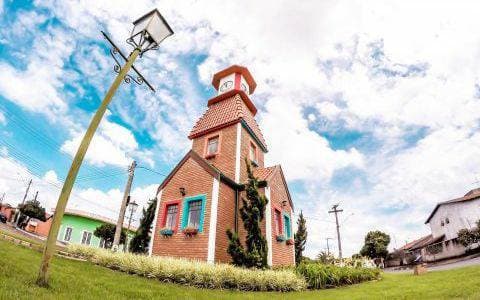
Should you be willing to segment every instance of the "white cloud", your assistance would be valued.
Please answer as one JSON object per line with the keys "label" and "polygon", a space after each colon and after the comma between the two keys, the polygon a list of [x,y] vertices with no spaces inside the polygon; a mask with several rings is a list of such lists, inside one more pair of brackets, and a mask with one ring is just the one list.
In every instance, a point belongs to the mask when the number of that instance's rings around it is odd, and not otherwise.
{"label": "white cloud", "polygon": [[59,184],[60,182],[56,173],[54,170],[50,170],[46,172],[42,179],[48,182],[50,182],[54,184]]}
{"label": "white cloud", "polygon": [[[135,157],[141,157],[143,161],[151,165],[153,164],[151,157],[152,153],[149,151],[143,151],[139,150],[139,146],[132,132],[128,129],[105,118],[102,122],[99,129],[93,138],[86,155],[86,160],[90,163],[98,166],[111,165],[125,167],[129,165]],[[85,132],[73,132],[73,138],[64,142],[60,149],[74,156],[79,146]]]}

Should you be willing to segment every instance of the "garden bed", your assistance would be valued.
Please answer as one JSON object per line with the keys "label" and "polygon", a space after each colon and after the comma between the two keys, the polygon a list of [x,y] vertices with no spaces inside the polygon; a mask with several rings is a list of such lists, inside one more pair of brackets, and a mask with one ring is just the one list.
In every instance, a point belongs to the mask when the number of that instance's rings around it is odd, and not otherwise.
{"label": "garden bed", "polygon": [[240,268],[229,264],[208,264],[204,262],[183,259],[163,257],[151,257],[127,253],[114,253],[108,250],[75,245],[71,245],[66,249],[70,254],[77,257],[82,257],[96,264],[113,269],[150,278],[154,278],[160,281],[178,283],[198,287],[216,289],[227,289],[249,291],[298,291],[306,289],[307,284],[303,278],[292,270],[261,270]]}

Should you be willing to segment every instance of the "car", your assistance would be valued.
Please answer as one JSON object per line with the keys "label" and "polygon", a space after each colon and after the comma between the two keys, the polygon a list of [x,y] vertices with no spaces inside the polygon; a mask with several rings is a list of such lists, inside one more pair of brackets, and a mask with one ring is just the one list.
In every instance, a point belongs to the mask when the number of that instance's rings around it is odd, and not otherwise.
{"label": "car", "polygon": [[7,222],[7,217],[2,213],[0,213],[0,222],[5,223]]}

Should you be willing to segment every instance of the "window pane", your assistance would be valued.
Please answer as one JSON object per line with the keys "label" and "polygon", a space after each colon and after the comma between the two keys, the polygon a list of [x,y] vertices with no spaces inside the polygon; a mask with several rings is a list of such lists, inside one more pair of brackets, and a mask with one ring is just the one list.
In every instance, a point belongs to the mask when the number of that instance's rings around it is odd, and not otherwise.
{"label": "window pane", "polygon": [[207,153],[209,154],[213,154],[217,153],[218,149],[218,137],[213,137],[215,138],[211,138],[208,140]]}
{"label": "window pane", "polygon": [[290,221],[289,217],[285,216],[284,217],[284,222],[286,237],[289,238],[290,238]]}
{"label": "window pane", "polygon": [[250,147],[250,160],[255,161],[257,161],[256,154],[256,146],[253,144],[251,144]]}
{"label": "window pane", "polygon": [[71,237],[72,229],[73,228],[67,227],[65,232],[64,239],[66,241],[70,241]]}
{"label": "window pane", "polygon": [[165,226],[167,228],[174,229],[176,225],[176,221],[178,210],[178,205],[174,204],[175,205],[168,205],[167,208],[167,214]]}
{"label": "window pane", "polygon": [[198,201],[193,201],[189,202],[188,221],[188,226],[190,227],[199,228],[200,220],[200,216],[202,208],[202,201],[200,200],[196,200]]}

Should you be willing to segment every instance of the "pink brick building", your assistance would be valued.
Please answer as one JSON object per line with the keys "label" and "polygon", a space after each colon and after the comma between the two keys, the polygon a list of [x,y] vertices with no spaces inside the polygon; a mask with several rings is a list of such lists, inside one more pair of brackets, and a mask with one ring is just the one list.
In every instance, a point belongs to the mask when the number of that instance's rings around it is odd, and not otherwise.
{"label": "pink brick building", "polygon": [[[215,74],[212,83],[219,94],[208,101],[207,110],[194,126],[188,137],[192,142],[192,148],[176,166],[159,187],[157,195],[157,207],[152,240],[150,244],[150,255],[168,256],[204,260],[211,263],[218,262],[230,262],[231,258],[226,251],[228,246],[227,229],[238,231],[241,239],[245,241],[245,231],[239,213],[241,198],[245,196],[244,185],[247,181],[245,158],[253,162],[254,172],[261,182],[261,191],[269,200],[261,230],[266,237],[268,248],[268,264],[273,266],[294,264],[293,227],[293,204],[282,169],[279,165],[275,166],[265,167],[264,158],[267,152],[267,145],[255,118],[257,110],[250,97],[256,87],[256,83],[247,68],[235,65]],[[184,234],[187,230],[194,234]]]}

